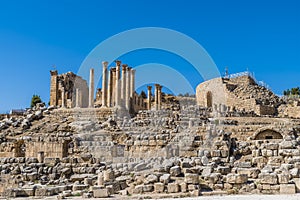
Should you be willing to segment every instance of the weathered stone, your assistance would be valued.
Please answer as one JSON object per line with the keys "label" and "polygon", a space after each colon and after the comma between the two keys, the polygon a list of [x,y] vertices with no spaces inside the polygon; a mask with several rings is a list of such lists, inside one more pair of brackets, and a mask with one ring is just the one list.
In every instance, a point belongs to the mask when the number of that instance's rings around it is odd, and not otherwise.
{"label": "weathered stone", "polygon": [[153,184],[149,184],[151,185],[144,185],[143,188],[143,192],[153,192],[154,188]]}
{"label": "weathered stone", "polygon": [[181,174],[181,170],[179,166],[173,166],[175,167],[171,167],[170,170],[170,175],[173,176],[177,177],[178,176]]}
{"label": "weathered stone", "polygon": [[286,184],[289,182],[289,178],[290,179],[288,174],[278,174],[278,180],[279,184]]}
{"label": "weathered stone", "polygon": [[162,183],[154,183],[154,192],[159,193],[163,193],[164,191],[165,185]]}
{"label": "weathered stone", "polygon": [[280,184],[280,194],[295,194],[296,192],[296,188],[294,184]]}
{"label": "weathered stone", "polygon": [[158,182],[158,177],[156,175],[152,174],[148,176],[147,177],[145,182],[146,184]]}
{"label": "weathered stone", "polygon": [[170,183],[167,185],[167,189],[168,193],[178,193],[179,191],[179,185],[176,183]]}
{"label": "weathered stone", "polygon": [[248,176],[245,174],[228,174],[226,178],[227,178],[227,183],[234,184],[243,184],[247,182],[248,180]]}
{"label": "weathered stone", "polygon": [[265,174],[261,173],[262,174],[259,174],[258,178],[260,179],[262,184],[271,184],[273,185],[278,184],[278,179],[276,174],[274,173],[269,174]]}
{"label": "weathered stone", "polygon": [[162,174],[164,175],[160,176],[160,182],[165,183],[163,184],[168,184],[170,180],[170,176],[172,175],[169,174]]}
{"label": "weathered stone", "polygon": [[109,190],[106,188],[100,189],[101,188],[97,189],[94,189],[93,192],[93,197],[96,198],[106,198],[110,196]]}
{"label": "weathered stone", "polygon": [[199,176],[198,174],[194,174],[186,173],[184,178],[184,182],[186,182],[188,184],[198,184],[199,182]]}

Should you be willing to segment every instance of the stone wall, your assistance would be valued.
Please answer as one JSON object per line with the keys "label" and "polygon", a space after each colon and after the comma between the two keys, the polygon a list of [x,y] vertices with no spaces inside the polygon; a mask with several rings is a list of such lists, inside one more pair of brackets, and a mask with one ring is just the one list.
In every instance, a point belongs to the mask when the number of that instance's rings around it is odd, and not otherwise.
{"label": "stone wall", "polygon": [[270,91],[263,87],[256,84],[254,80],[249,76],[242,76],[238,77],[229,79],[225,78],[218,78],[207,81],[197,86],[196,91],[197,104],[204,107],[213,107],[213,105],[217,105],[222,104],[226,105],[230,110],[234,110],[248,112],[252,112],[260,116],[265,115],[275,115],[277,112],[276,108],[278,107],[279,103],[279,98]]}
{"label": "stone wall", "polygon": [[25,157],[33,157],[37,158],[38,157],[38,153],[43,152],[45,158],[60,158],[60,159],[68,156],[68,146],[71,140],[70,138],[48,137],[50,138],[41,137],[37,137],[25,142],[26,149],[25,153]]}

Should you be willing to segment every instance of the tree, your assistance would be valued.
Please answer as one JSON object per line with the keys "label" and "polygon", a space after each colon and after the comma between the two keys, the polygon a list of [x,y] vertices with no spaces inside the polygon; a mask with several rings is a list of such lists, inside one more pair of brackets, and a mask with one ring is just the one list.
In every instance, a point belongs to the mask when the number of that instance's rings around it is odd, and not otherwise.
{"label": "tree", "polygon": [[300,95],[300,88],[298,87],[296,88],[292,88],[291,90],[291,94],[294,95]]}
{"label": "tree", "polygon": [[42,101],[39,95],[33,95],[31,101],[31,107],[32,109],[35,105],[36,106],[37,103],[42,103]]}

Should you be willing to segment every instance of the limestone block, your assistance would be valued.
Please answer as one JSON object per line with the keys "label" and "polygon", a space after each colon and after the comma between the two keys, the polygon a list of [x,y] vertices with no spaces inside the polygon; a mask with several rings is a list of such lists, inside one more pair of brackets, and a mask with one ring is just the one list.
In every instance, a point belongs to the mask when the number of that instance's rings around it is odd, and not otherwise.
{"label": "limestone block", "polygon": [[175,167],[171,167],[170,170],[170,174],[171,176],[175,176],[175,177],[180,175],[181,174],[181,170],[179,166],[173,166]]}
{"label": "limestone block", "polygon": [[153,184],[149,184],[151,185],[144,185],[143,188],[143,192],[153,192],[154,188]]}
{"label": "limestone block", "polygon": [[134,169],[137,173],[138,172],[146,169],[147,167],[147,163],[141,163],[137,165],[134,167]]}
{"label": "limestone block", "polygon": [[247,174],[249,178],[253,178],[255,179],[257,178],[259,173],[260,173],[260,170],[257,168],[237,168],[236,171],[238,174]]}
{"label": "limestone block", "polygon": [[180,188],[180,191],[184,193],[187,192],[187,184],[184,182],[183,182],[179,184]]}
{"label": "limestone block", "polygon": [[148,176],[147,177],[145,181],[146,184],[158,182],[158,177],[156,175],[152,174]]}
{"label": "limestone block", "polygon": [[293,178],[293,182],[295,183],[296,191],[298,194],[300,191],[300,178]]}
{"label": "limestone block", "polygon": [[94,198],[106,198],[110,196],[109,190],[106,188],[101,189],[99,188],[100,189],[95,189],[93,190],[93,194]]}
{"label": "limestone block", "polygon": [[294,194],[296,193],[296,189],[295,184],[280,184],[280,194]]}
{"label": "limestone block", "polygon": [[138,185],[134,187],[133,193],[136,194],[142,194],[144,185]]}
{"label": "limestone block", "polygon": [[287,141],[285,140],[281,142],[279,146],[281,150],[282,149],[293,149],[295,146],[294,142],[295,143],[294,141]]}
{"label": "limestone block", "polygon": [[186,173],[184,178],[184,182],[188,184],[198,184],[199,182],[199,176],[198,174],[194,174]]}
{"label": "limestone block", "polygon": [[164,191],[165,185],[162,183],[154,183],[154,192],[159,193],[163,193]]}
{"label": "limestone block", "polygon": [[179,191],[179,185],[176,183],[169,183],[167,187],[168,193],[178,193]]}
{"label": "limestone block", "polygon": [[210,176],[210,175],[212,172],[212,168],[210,167],[204,167],[202,171],[201,176],[206,177]]}
{"label": "limestone block", "polygon": [[287,174],[278,174],[278,180],[279,184],[287,184],[289,181],[289,175]]}
{"label": "limestone block", "polygon": [[190,196],[193,197],[197,197],[201,195],[199,194],[201,194],[199,189],[194,189],[196,190],[190,191]]}
{"label": "limestone block", "polygon": [[170,180],[170,176],[172,175],[169,174],[163,174],[160,178],[160,182],[166,184],[168,184]]}
{"label": "limestone block", "polygon": [[274,173],[266,174],[263,173],[259,174],[258,178],[260,179],[262,184],[274,184],[272,185],[278,184],[278,179],[276,174]]}
{"label": "limestone block", "polygon": [[224,166],[218,166],[216,170],[217,172],[222,174],[223,175],[228,175],[226,174],[230,173],[231,170],[230,167]]}
{"label": "limestone block", "polygon": [[221,157],[221,151],[219,150],[213,150],[212,153],[212,155],[210,156],[215,157]]}
{"label": "limestone block", "polygon": [[223,158],[227,158],[229,154],[229,151],[227,150],[221,150],[221,157]]}
{"label": "limestone block", "polygon": [[279,148],[279,144],[275,143],[267,143],[266,145],[265,143],[265,148],[268,150],[277,150]]}
{"label": "limestone block", "polygon": [[227,177],[227,183],[234,184],[242,184],[247,182],[248,180],[248,175],[246,174],[228,174]]}

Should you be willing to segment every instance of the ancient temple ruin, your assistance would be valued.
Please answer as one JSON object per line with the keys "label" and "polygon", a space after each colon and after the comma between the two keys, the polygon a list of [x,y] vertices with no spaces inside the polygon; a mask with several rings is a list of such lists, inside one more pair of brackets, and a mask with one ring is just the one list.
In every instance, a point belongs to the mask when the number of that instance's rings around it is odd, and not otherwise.
{"label": "ancient temple ruin", "polygon": [[94,91],[95,86],[94,79],[94,69],[90,69],[89,85],[87,85],[87,81],[71,72],[65,74],[59,75],[57,71],[51,71],[50,104],[52,106],[58,106],[64,108],[92,108],[97,107],[108,108],[112,108],[116,107],[125,109],[133,113],[143,110],[151,109],[151,103],[156,110],[161,109],[161,100],[162,86],[158,84],[155,84],[155,91],[154,100],[152,104],[151,86],[148,87],[148,96],[146,100],[136,93],[135,88],[135,69],[134,69],[126,64],[121,65],[121,61],[116,61],[116,66],[108,68],[108,63],[104,61],[102,64],[103,68],[102,79],[102,87],[97,89],[95,98]]}
{"label": "ancient temple ruin", "polygon": [[53,106],[60,106],[64,108],[73,108],[77,106],[80,107],[84,108],[88,106],[88,89],[87,82],[80,77],[71,72],[59,75],[57,70],[53,70],[51,71],[50,72],[51,76],[50,95],[50,105]]}

